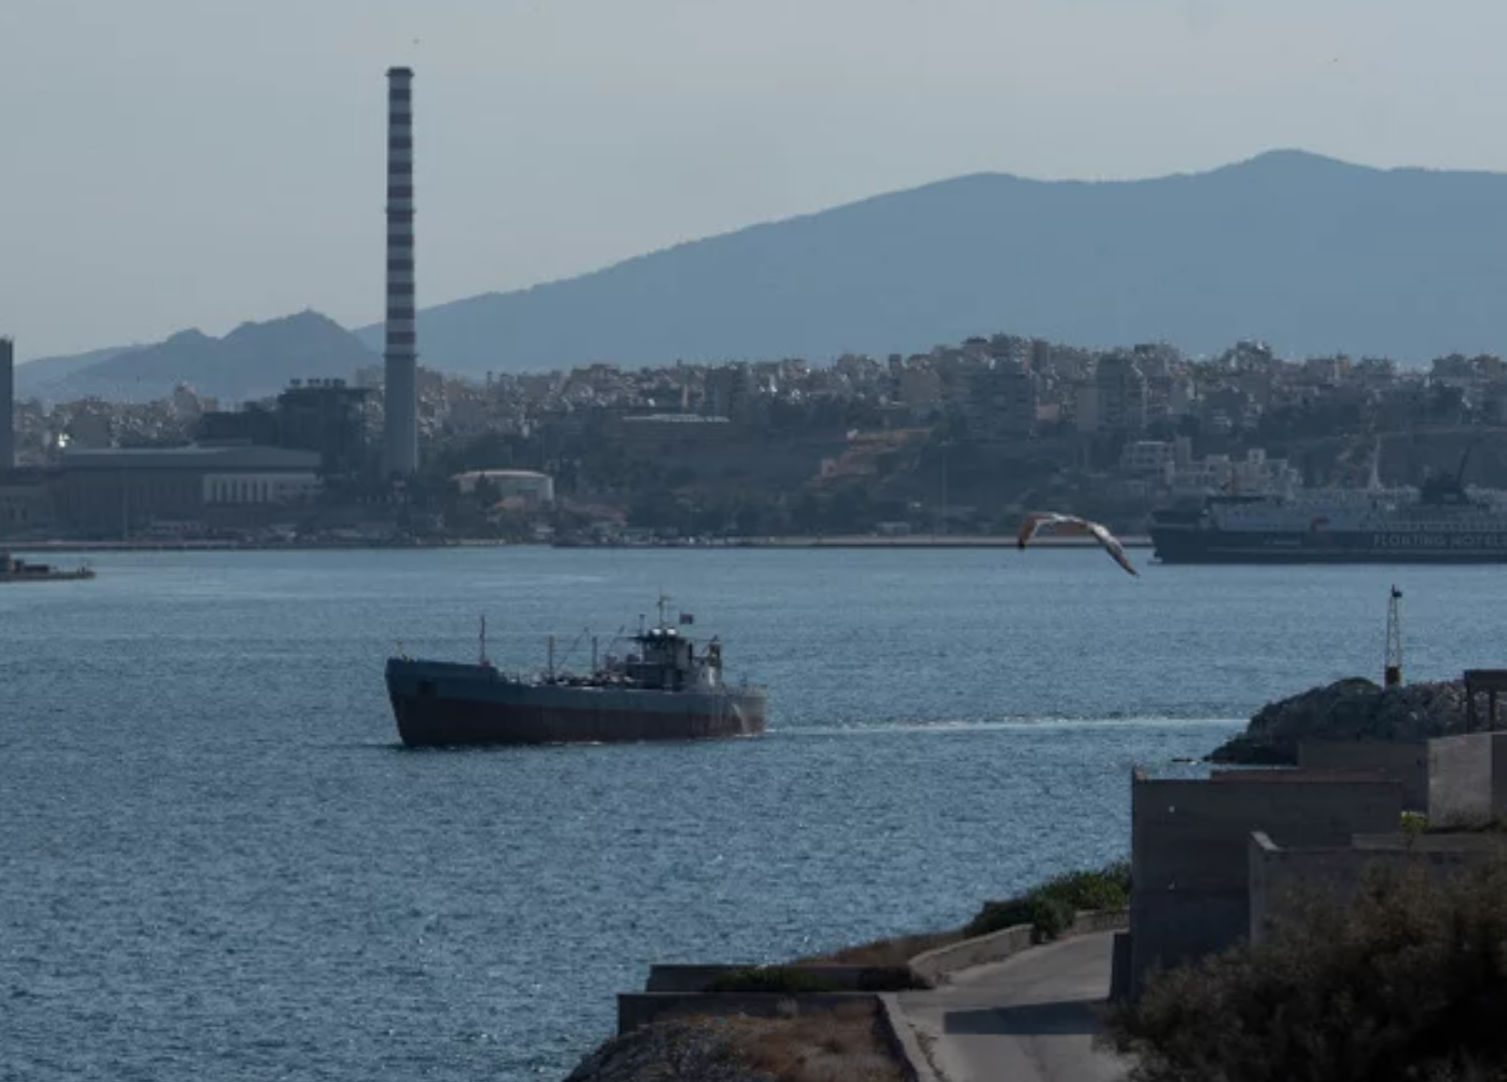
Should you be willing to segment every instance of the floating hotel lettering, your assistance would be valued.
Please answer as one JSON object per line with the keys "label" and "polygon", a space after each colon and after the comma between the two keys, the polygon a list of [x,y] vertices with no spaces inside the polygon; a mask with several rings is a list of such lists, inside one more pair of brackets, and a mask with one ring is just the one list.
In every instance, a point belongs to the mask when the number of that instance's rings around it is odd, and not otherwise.
{"label": "floating hotel lettering", "polygon": [[1433,533],[1379,532],[1372,535],[1372,546],[1378,548],[1483,549],[1495,549],[1507,547],[1507,534],[1495,533],[1467,533],[1453,534]]}

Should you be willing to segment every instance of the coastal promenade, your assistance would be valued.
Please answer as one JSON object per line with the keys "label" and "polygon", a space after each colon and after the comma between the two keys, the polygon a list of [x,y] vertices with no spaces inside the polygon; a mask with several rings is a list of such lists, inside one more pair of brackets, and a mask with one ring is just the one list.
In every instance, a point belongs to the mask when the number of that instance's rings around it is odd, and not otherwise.
{"label": "coastal promenade", "polygon": [[900,993],[895,999],[942,1082],[1107,1082],[1123,1077],[1125,1063],[1093,1046],[1110,979],[1112,931],[1070,938],[1024,951],[1004,961],[973,967],[954,974],[949,983],[935,990]]}

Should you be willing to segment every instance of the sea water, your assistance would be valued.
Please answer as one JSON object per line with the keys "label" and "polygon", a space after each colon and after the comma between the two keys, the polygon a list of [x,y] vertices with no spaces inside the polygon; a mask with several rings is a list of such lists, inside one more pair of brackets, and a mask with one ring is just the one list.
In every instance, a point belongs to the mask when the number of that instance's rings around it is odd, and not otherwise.
{"label": "sea water", "polygon": [[[989,899],[1066,869],[1099,865],[1127,852],[1130,771],[1206,754],[1266,701],[1343,675],[1380,673],[1387,588],[1403,586],[1408,676],[1436,678],[1503,661],[1501,568],[1164,568],[1148,563],[1134,580],[1096,551],[691,549],[634,551],[490,549],[97,555],[96,581],[0,586],[0,1079],[558,1079],[614,1025],[613,992],[640,986],[651,961],[775,961],[889,934],[958,925]],[[381,678],[390,652],[466,660],[478,654],[478,616],[488,616],[488,652],[503,668],[542,668],[551,632],[563,667],[585,668],[594,632],[603,651],[663,594],[700,637],[721,636],[730,674],[768,687],[771,729],[764,738],[708,743],[407,752],[398,745]]]}

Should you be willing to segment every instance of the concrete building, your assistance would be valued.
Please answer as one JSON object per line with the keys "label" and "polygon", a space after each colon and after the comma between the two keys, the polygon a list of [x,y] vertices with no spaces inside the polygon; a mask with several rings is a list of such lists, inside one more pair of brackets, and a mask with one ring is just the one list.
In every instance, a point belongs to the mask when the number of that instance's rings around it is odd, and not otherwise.
{"label": "concrete building", "polygon": [[71,450],[64,452],[58,484],[59,509],[63,520],[85,536],[117,538],[166,522],[201,522],[212,508],[290,504],[306,499],[318,491],[320,456],[311,452],[250,445],[190,446],[162,449]]}
{"label": "concrete building", "polygon": [[1140,432],[1145,428],[1147,417],[1147,382],[1135,360],[1126,355],[1116,353],[1100,358],[1094,380],[1098,401],[1098,427],[1104,430],[1132,434]]}
{"label": "concrete building", "polygon": [[388,155],[386,225],[387,232],[386,263],[384,433],[383,473],[388,476],[412,475],[418,467],[417,426],[417,375],[414,204],[411,68],[395,67],[388,70]]}
{"label": "concrete building", "polygon": [[34,535],[49,532],[55,524],[55,488],[48,471],[28,469],[12,471],[0,479],[0,538]]}
{"label": "concrete building", "polygon": [[13,342],[10,338],[0,337],[0,474],[13,469],[15,464],[14,373],[14,351]]}
{"label": "concrete building", "polygon": [[369,393],[367,389],[349,386],[341,379],[295,381],[279,395],[277,402],[278,446],[289,449],[312,451],[320,455],[322,473],[328,476],[350,476],[360,473],[366,460],[367,448],[363,411]]}
{"label": "concrete building", "polygon": [[1380,834],[1396,831],[1402,812],[1402,785],[1376,777],[1312,774],[1304,771],[1229,771],[1201,780],[1135,778],[1132,785],[1132,891],[1127,974],[1118,975],[1116,985],[1135,996],[1149,972],[1178,965],[1230,947],[1247,937],[1250,924],[1248,843],[1252,832],[1261,831],[1280,845],[1344,847],[1358,834]]}
{"label": "concrete building", "polygon": [[1298,770],[1329,774],[1348,773],[1377,776],[1394,781],[1402,786],[1403,810],[1422,813],[1427,811],[1429,798],[1429,746],[1423,741],[1302,740],[1298,746]]}
{"label": "concrete building", "polygon": [[1172,443],[1163,441],[1143,440],[1127,442],[1121,449],[1120,469],[1124,474],[1165,482],[1171,477],[1174,466],[1175,447]]}
{"label": "concrete building", "polygon": [[999,361],[977,371],[971,376],[964,414],[970,434],[977,440],[1007,440],[1023,438],[1032,435],[1036,422],[1037,392],[1030,374],[1019,362]]}
{"label": "concrete building", "polygon": [[1470,829],[1507,821],[1507,732],[1480,732],[1430,740],[1428,747],[1428,817],[1431,826]]}

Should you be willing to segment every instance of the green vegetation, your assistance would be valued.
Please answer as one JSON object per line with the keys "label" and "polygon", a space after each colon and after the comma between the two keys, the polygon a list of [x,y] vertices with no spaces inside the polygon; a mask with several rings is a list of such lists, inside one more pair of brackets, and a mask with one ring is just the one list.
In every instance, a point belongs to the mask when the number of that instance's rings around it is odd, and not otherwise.
{"label": "green vegetation", "polygon": [[1005,901],[987,902],[964,931],[967,937],[981,936],[1010,927],[1026,924],[1033,925],[1035,939],[1040,942],[1057,938],[1071,926],[1077,911],[1125,909],[1129,904],[1130,882],[1130,865],[1122,860],[1097,871],[1072,872],[1055,877],[1023,894]]}
{"label": "green vegetation", "polygon": [[1137,1062],[1130,1077],[1137,1082],[1274,1082],[1298,1079],[1354,1082],[1503,1082],[1507,1079],[1507,1029],[1502,1023],[1507,1005],[1507,863],[1441,883],[1420,874],[1375,874],[1347,905],[1315,899],[1260,946],[1240,948],[1154,977],[1139,1002],[1118,1008],[1110,1019],[1110,1040]]}

